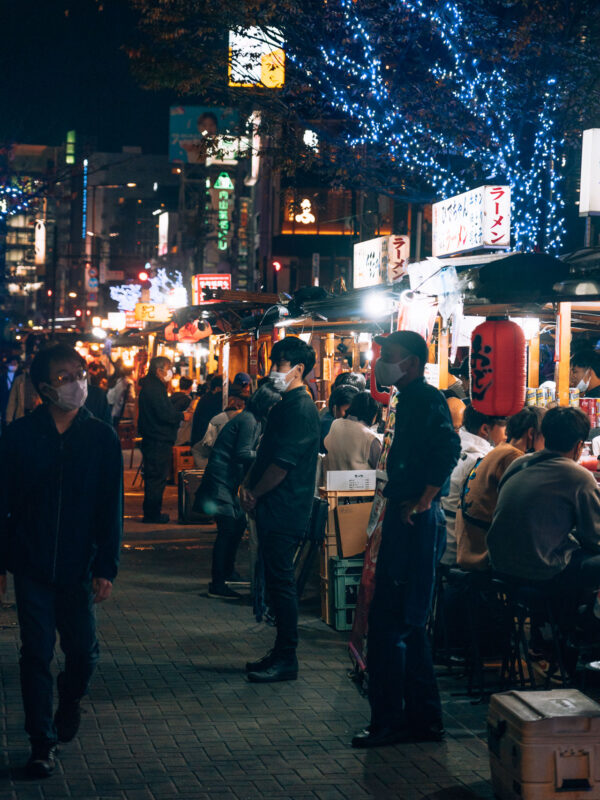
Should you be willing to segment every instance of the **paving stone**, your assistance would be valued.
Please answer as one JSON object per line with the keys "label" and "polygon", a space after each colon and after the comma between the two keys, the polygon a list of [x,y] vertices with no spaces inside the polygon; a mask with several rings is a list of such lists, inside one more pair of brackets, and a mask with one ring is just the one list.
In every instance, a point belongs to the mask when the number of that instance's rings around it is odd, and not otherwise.
{"label": "paving stone", "polygon": [[[134,519],[141,506],[141,495],[127,495],[126,537],[120,573],[111,600],[97,609],[102,652],[77,740],[60,748],[58,771],[47,781],[24,781],[20,770],[29,753],[19,695],[18,644],[15,608],[0,609],[0,800],[42,800],[65,797],[81,800],[161,800],[175,796],[200,800],[340,800],[429,798],[433,800],[468,800],[492,798],[485,740],[486,706],[455,695],[464,689],[464,681],[445,673],[439,677],[449,737],[446,743],[396,746],[374,751],[355,751],[350,748],[350,737],[369,721],[368,704],[348,679],[347,634],[338,634],[319,620],[317,586],[309,584],[308,598],[301,603],[299,680],[290,684],[255,685],[245,682],[244,661],[264,654],[272,645],[275,630],[254,620],[248,600],[231,605],[206,597],[214,529],[189,526],[149,531]],[[242,545],[237,569],[247,573],[247,549]],[[175,518],[174,490],[168,489],[166,510]],[[56,673],[63,662],[59,652],[54,667]]]}

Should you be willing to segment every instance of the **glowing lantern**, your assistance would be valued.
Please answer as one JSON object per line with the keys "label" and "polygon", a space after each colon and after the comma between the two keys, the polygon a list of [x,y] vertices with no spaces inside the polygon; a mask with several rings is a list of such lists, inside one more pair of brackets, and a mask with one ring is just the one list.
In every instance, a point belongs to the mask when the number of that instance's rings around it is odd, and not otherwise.
{"label": "glowing lantern", "polygon": [[475,410],[490,416],[510,416],[521,410],[525,402],[526,378],[526,351],[524,334],[520,326],[506,319],[488,320],[475,328],[471,338],[470,369],[470,388],[472,404]]}

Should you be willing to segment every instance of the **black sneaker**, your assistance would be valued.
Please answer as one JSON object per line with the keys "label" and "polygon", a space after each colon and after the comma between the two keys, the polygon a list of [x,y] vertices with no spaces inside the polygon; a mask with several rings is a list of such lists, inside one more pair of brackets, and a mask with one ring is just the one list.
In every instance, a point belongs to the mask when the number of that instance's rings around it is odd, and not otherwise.
{"label": "black sneaker", "polygon": [[148,524],[165,524],[169,522],[170,518],[169,514],[163,513],[156,517],[143,517],[142,522]]}
{"label": "black sneaker", "polygon": [[210,583],[208,589],[208,596],[212,598],[228,600],[239,600],[242,596],[225,585],[220,587]]}
{"label": "black sneaker", "polygon": [[252,662],[247,662],[245,667],[246,673],[252,672],[256,672],[261,671],[269,667],[275,662],[276,655],[273,649],[264,656],[259,660]]}
{"label": "black sneaker", "polygon": [[56,765],[56,756],[57,748],[55,743],[48,742],[47,740],[33,740],[31,746],[31,754],[25,768],[27,775],[32,778],[46,778],[52,775]]}

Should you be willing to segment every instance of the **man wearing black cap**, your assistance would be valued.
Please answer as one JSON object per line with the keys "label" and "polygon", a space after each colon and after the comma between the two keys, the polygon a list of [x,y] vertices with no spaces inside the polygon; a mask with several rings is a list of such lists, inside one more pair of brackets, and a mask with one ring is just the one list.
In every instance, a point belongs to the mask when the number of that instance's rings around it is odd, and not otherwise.
{"label": "man wearing black cap", "polygon": [[399,392],[393,441],[387,460],[387,483],[383,492],[387,502],[377,563],[375,592],[369,615],[368,648],[369,697],[372,723],[351,740],[355,748],[377,747],[404,741],[440,741],[444,735],[440,702],[425,625],[430,607],[436,567],[445,545],[445,519],[440,507],[440,496],[446,492],[449,478],[460,454],[460,439],[454,431],[447,403],[441,392],[426,383],[423,376],[428,350],[425,340],[414,331],[399,331],[375,340],[381,347],[381,355],[376,364],[375,375],[379,385],[396,387]]}

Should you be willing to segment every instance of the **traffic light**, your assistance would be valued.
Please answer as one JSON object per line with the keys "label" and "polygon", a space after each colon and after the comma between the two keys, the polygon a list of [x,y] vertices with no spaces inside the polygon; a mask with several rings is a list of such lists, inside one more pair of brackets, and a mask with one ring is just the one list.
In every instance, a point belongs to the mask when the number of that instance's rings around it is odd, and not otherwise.
{"label": "traffic light", "polygon": [[138,274],[138,278],[139,282],[143,284],[147,284],[149,282],[150,278],[150,277],[149,273],[145,270],[141,270]]}
{"label": "traffic light", "polygon": [[277,273],[281,271],[282,267],[282,265],[280,261],[274,261],[272,262],[272,266],[275,272]]}

